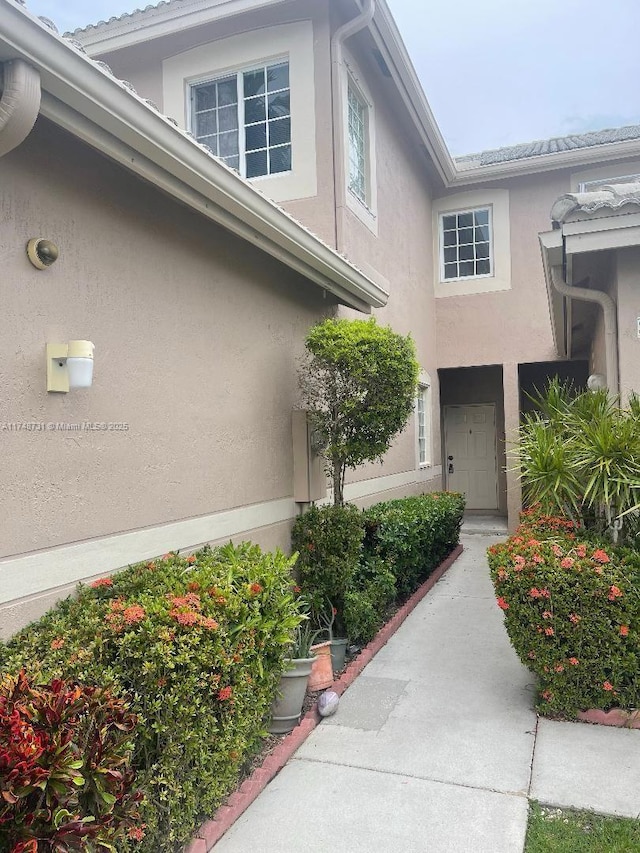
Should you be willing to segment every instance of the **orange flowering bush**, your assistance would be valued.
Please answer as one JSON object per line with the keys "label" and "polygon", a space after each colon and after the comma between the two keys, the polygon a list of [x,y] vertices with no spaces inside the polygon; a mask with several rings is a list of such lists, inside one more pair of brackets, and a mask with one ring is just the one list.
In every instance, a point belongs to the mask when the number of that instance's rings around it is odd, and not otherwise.
{"label": "orange flowering bush", "polygon": [[120,840],[144,837],[144,828],[139,819],[138,806],[143,794],[134,789],[134,774],[130,767],[132,737],[137,721],[122,701],[114,698],[109,691],[96,687],[84,687],[55,680],[48,685],[33,685],[22,670],[15,678],[6,677],[0,686],[0,849],[16,853],[36,853],[45,849],[65,853],[77,850],[116,850]]}
{"label": "orange flowering bush", "polygon": [[131,697],[132,711],[141,719],[133,740],[132,764],[145,797],[140,814],[145,836],[139,843],[133,835],[118,841],[118,853],[134,850],[157,853],[178,849],[191,835],[204,815],[210,815],[236,785],[241,766],[259,738],[279,682],[291,636],[301,618],[291,573],[293,561],[280,553],[265,553],[247,543],[237,547],[206,548],[185,559],[175,552],[112,575],[110,582],[81,587],[77,596],[63,602],[0,649],[0,672],[16,673],[22,667],[39,679],[65,678],[88,685],[106,685],[117,695]]}
{"label": "orange flowering bush", "polygon": [[632,709],[640,707],[640,553],[627,549],[615,549],[596,540],[583,538],[567,520],[523,512],[523,522],[514,536],[505,543],[489,548],[489,561],[498,605],[503,611],[507,633],[522,662],[538,676],[541,696],[540,710],[573,716],[581,709],[618,707]]}

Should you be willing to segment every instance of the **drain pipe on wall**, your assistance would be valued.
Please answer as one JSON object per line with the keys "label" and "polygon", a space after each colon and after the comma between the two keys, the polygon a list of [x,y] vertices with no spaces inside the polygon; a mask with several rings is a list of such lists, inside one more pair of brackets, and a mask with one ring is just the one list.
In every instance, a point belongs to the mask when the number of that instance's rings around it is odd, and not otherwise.
{"label": "drain pipe on wall", "polygon": [[[578,287],[568,286],[565,281],[562,274],[562,268],[554,265],[551,269],[551,277],[553,286],[558,293],[565,297],[598,304],[602,308],[604,325],[607,387],[613,396],[619,396],[618,350],[616,328],[617,324],[616,315],[616,306],[614,300],[605,292]],[[568,353],[569,359],[572,354]]]}
{"label": "drain pipe on wall", "polygon": [[343,55],[342,48],[346,40],[368,26],[373,19],[375,12],[375,0],[364,0],[361,13],[337,29],[331,39],[331,80],[332,102],[334,196],[335,216],[335,247],[338,252],[344,251],[343,224],[346,188],[344,115],[345,111],[342,80]]}
{"label": "drain pipe on wall", "polygon": [[39,72],[21,60],[11,60],[0,65],[2,95],[0,99],[0,158],[21,144],[32,130],[39,112],[41,92]]}

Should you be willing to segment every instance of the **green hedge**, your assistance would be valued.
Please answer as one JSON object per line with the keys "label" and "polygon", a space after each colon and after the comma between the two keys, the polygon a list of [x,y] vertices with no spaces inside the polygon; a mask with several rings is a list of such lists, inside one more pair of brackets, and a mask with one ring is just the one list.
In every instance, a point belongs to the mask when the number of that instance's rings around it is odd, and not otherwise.
{"label": "green hedge", "polygon": [[406,598],[433,571],[458,543],[464,508],[464,497],[460,494],[444,492],[400,499],[377,504],[365,511],[366,538],[364,548],[367,555],[380,557],[395,577],[398,594]]}
{"label": "green hedge", "polygon": [[312,507],[295,521],[292,532],[292,549],[299,554],[297,563],[300,585],[315,612],[322,613],[331,605],[335,608],[334,637],[345,637],[345,601],[348,590],[352,587],[354,575],[361,560],[364,535],[363,514],[352,504],[340,506]]}
{"label": "green hedge", "polygon": [[382,623],[390,605],[397,600],[407,598],[458,543],[465,498],[455,493],[434,493],[377,504],[362,513],[353,505],[313,508],[296,520],[292,537],[293,549],[299,552],[298,568],[303,594],[309,598],[315,610],[323,610],[330,601],[337,610],[334,636],[347,636],[353,642],[364,643],[370,640]]}
{"label": "green hedge", "polygon": [[525,513],[525,522],[508,542],[489,548],[489,561],[498,604],[504,612],[507,634],[520,659],[539,679],[541,712],[575,716],[580,709],[640,708],[640,552],[618,549],[586,537],[563,518],[535,517]]}
{"label": "green hedge", "polygon": [[119,847],[119,853],[131,849],[143,851],[174,851],[187,841],[202,819],[210,816],[236,784],[240,768],[259,737],[278,684],[293,629],[300,621],[291,575],[294,560],[245,544],[201,551],[186,559],[174,554],[149,563],[137,565],[79,590],[78,597],[67,599],[0,649],[0,673],[15,673],[24,665],[29,675],[44,683],[58,677],[111,688],[116,695],[127,697],[140,722],[135,731],[132,764],[146,798],[141,807],[146,836],[142,842]]}

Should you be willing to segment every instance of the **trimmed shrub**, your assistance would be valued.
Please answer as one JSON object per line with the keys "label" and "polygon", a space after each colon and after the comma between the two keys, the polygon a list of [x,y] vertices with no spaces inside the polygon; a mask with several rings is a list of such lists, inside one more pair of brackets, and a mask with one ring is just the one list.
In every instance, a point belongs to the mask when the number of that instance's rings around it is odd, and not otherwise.
{"label": "trimmed shrub", "polygon": [[344,615],[347,635],[352,642],[364,645],[371,640],[381,625],[390,606],[396,600],[396,588],[395,577],[380,558],[374,556],[362,561],[355,572],[350,589],[348,589],[345,598],[345,610]]}
{"label": "trimmed shrub", "polygon": [[323,612],[327,602],[331,602],[336,611],[334,637],[345,637],[345,597],[352,584],[352,580],[361,558],[364,535],[364,523],[362,513],[353,505],[347,504],[342,506],[312,507],[295,521],[292,533],[292,547],[298,554],[298,568],[300,584],[314,611],[318,613]]}
{"label": "trimmed shrub", "polygon": [[489,548],[489,560],[498,606],[504,611],[506,631],[520,659],[539,679],[541,713],[559,713],[572,717],[580,710],[619,707],[630,709],[640,707],[640,554],[631,550],[617,549],[596,540],[582,537],[568,529],[566,520],[547,516],[536,520],[529,513],[516,535],[503,544]]}
{"label": "trimmed shrub", "polygon": [[366,528],[365,553],[382,559],[388,568],[395,576],[398,596],[408,597],[417,587],[440,563],[458,543],[464,508],[464,496],[454,493],[443,492],[401,499],[377,504],[364,512]]}
{"label": "trimmed shrub", "polygon": [[21,671],[16,678],[6,678],[0,686],[0,850],[15,853],[33,853],[44,848],[60,852],[89,849],[116,850],[116,844],[128,834],[133,840],[145,834],[139,823],[138,805],[143,795],[133,789],[134,774],[130,768],[131,736],[137,721],[123,702],[113,697],[109,691],[95,687],[82,687],[57,680],[46,686],[33,686]]}
{"label": "trimmed shrub", "polygon": [[[282,672],[285,655],[300,617],[290,572],[295,561],[279,553],[262,553],[258,547],[246,544],[199,551],[186,559],[176,554],[135,566],[79,590],[77,598],[65,600],[36,623],[19,633],[4,650],[3,672],[17,672],[22,667],[37,680],[60,678],[109,687],[116,695],[130,697],[132,710],[141,720],[135,734],[132,764],[146,798],[140,807],[147,837],[135,848],[142,851],[174,851],[187,840],[203,818],[210,816],[235,786],[242,763],[259,738]],[[118,846],[119,853],[132,849],[126,841]]]}

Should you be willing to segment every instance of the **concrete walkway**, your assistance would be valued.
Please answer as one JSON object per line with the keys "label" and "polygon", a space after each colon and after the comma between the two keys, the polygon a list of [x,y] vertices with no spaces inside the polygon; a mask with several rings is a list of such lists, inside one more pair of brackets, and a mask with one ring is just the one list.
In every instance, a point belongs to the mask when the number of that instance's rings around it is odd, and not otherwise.
{"label": "concrete walkway", "polygon": [[493,594],[484,553],[497,537],[463,535],[464,553],[343,696],[337,715],[324,721],[215,848],[217,853],[302,853],[324,850],[342,853],[521,853],[524,844],[529,796],[551,805],[573,806],[635,817],[640,814],[640,732],[569,723],[536,720],[533,705],[533,679],[511,650]]}

